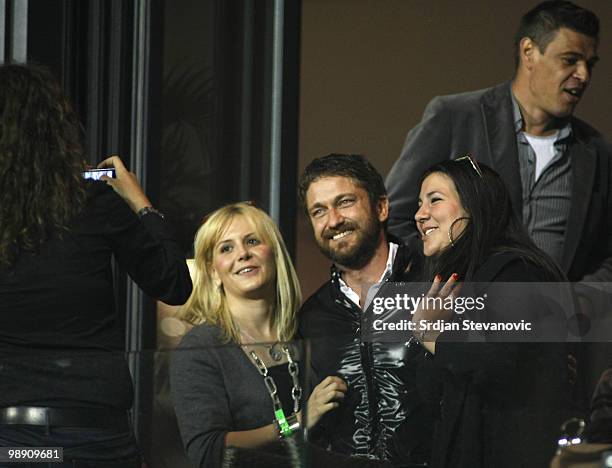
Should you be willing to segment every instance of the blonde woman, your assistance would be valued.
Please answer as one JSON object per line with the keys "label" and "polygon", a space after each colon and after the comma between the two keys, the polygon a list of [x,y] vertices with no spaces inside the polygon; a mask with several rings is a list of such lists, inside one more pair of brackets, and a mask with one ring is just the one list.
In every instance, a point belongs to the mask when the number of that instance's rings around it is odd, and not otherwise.
{"label": "blonde woman", "polygon": [[[295,433],[301,422],[301,368],[291,363],[299,360],[296,348],[284,344],[295,338],[296,314],[301,298],[298,280],[280,233],[271,219],[262,211],[247,203],[237,203],[222,207],[207,218],[196,234],[195,243],[196,272],[193,293],[181,311],[182,318],[195,326],[184,338],[172,360],[171,375],[172,393],[182,438],[189,458],[198,466],[211,467],[221,464],[225,447],[256,448]],[[314,389],[308,401],[308,427],[312,427],[326,412],[338,406],[346,390],[345,382],[336,377],[329,377]],[[273,381],[278,393],[269,392]]]}

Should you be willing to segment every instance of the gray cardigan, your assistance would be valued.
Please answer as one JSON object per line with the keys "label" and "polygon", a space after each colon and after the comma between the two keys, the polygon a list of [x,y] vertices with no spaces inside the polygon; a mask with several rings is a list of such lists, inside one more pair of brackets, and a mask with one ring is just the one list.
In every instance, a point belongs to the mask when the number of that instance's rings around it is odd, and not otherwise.
{"label": "gray cardigan", "polygon": [[189,458],[197,467],[215,467],[220,465],[223,455],[225,436],[227,432],[255,429],[271,423],[274,417],[272,402],[261,375],[239,346],[233,343],[223,345],[220,338],[220,330],[216,327],[204,324],[193,328],[182,340],[178,348],[173,354],[171,362],[171,390],[182,439]]}

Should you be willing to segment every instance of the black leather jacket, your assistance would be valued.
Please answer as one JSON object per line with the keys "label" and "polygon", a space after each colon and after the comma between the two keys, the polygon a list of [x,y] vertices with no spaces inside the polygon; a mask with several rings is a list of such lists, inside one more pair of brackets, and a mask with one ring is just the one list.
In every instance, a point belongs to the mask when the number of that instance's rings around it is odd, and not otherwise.
{"label": "black leather jacket", "polygon": [[[339,408],[328,413],[317,426],[311,437],[312,441],[333,451],[350,455],[390,461],[397,466],[410,466],[427,463],[429,459],[433,427],[435,404],[425,403],[421,397],[427,390],[417,388],[416,370],[424,358],[424,352],[421,346],[409,340],[408,331],[405,343],[362,342],[360,331],[363,311],[341,292],[339,284],[339,272],[332,266],[331,280],[327,282],[305,302],[299,314],[299,333],[311,343],[311,358],[315,384],[330,375],[338,375],[348,383],[348,393]],[[411,259],[409,249],[400,244],[394,262],[392,274],[388,281],[406,281],[410,278],[406,271]]]}

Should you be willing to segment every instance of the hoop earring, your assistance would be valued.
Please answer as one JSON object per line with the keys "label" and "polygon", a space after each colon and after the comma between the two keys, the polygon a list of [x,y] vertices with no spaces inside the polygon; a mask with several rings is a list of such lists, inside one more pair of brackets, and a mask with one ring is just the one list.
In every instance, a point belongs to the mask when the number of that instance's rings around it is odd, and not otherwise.
{"label": "hoop earring", "polygon": [[452,237],[452,229],[456,222],[463,220],[469,220],[472,218],[468,217],[459,217],[453,221],[449,227],[448,234],[448,238],[450,242],[450,244],[453,248],[455,246],[455,242]]}

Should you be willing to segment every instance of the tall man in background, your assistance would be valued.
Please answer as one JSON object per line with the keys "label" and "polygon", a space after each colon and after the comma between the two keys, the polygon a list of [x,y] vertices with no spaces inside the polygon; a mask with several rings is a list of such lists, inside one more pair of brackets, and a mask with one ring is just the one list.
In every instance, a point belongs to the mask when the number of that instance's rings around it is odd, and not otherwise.
{"label": "tall man in background", "polygon": [[415,235],[414,214],[417,208],[418,182],[424,170],[437,161],[459,157],[468,153],[493,168],[501,175],[512,194],[514,205],[535,243],[559,263],[572,281],[612,281],[612,181],[610,148],[598,132],[572,114],[589,84],[597,56],[599,21],[594,13],[566,1],[548,1],[540,4],[523,16],[515,38],[516,73],[512,81],[483,90],[434,98],[426,108],[421,122],[408,133],[401,155],[386,179],[390,202],[389,230],[405,239]]}
{"label": "tall man in background", "polygon": [[401,241],[387,234],[388,201],[382,177],[366,159],[357,155],[332,154],[315,160],[306,167],[300,179],[299,188],[300,199],[313,228],[313,234],[321,252],[332,261],[331,276],[304,304],[299,314],[299,330],[302,337],[312,342],[312,367],[319,380],[328,375],[338,375],[348,383],[348,391],[340,406],[320,422],[314,440],[333,451],[349,455],[389,461],[402,466],[423,466],[428,462],[433,428],[433,411],[421,399],[417,391],[415,375],[417,365],[424,353],[419,344],[367,342],[362,339],[361,329],[366,285],[388,281],[406,281],[416,268],[409,250]]}
{"label": "tall man in background", "polygon": [[[612,150],[596,130],[572,115],[591,79],[594,65],[598,61],[599,21],[595,14],[568,1],[553,0],[540,3],[522,17],[515,39],[516,72],[513,80],[484,90],[433,98],[426,108],[421,122],[409,132],[400,157],[393,167],[386,181],[390,200],[389,230],[405,239],[415,236],[414,214],[416,210],[420,176],[425,169],[437,161],[460,157],[468,153],[496,170],[504,180],[511,194],[514,207],[536,244],[558,262],[571,281],[595,282],[612,281]],[[587,306],[586,291],[578,289],[583,311],[593,313]]]}

